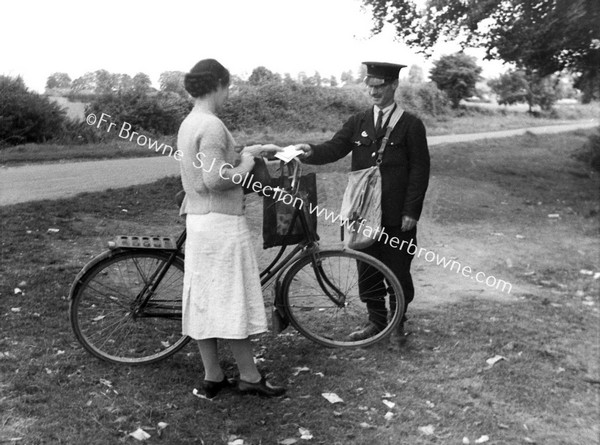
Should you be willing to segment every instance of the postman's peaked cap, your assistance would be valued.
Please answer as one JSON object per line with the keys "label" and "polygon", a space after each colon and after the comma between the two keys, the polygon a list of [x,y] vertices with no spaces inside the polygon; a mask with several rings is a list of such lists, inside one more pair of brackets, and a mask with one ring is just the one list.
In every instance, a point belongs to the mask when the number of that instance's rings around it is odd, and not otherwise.
{"label": "postman's peaked cap", "polygon": [[397,79],[399,75],[400,70],[407,65],[382,62],[376,62],[368,61],[363,63],[367,68],[367,77],[373,77],[387,79]]}

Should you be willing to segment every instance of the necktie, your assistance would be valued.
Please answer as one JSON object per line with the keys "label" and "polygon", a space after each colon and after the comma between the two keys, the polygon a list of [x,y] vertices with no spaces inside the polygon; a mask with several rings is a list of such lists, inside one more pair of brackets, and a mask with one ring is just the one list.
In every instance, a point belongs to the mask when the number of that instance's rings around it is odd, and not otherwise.
{"label": "necktie", "polygon": [[379,133],[382,127],[383,115],[384,115],[383,110],[380,110],[378,116],[375,130],[376,134]]}

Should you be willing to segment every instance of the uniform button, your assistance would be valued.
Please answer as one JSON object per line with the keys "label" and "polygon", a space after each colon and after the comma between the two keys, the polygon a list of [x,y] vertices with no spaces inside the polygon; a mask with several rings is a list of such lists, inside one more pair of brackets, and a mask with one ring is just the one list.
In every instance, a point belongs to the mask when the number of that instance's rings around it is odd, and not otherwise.
{"label": "uniform button", "polygon": [[375,157],[376,153],[372,153],[371,156],[374,157]]}

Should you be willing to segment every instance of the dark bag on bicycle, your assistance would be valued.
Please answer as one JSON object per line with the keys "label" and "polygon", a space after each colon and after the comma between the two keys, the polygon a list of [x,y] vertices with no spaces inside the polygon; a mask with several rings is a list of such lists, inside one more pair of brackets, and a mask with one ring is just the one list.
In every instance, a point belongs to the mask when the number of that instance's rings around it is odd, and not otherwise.
{"label": "dark bag on bicycle", "polygon": [[377,153],[376,166],[365,169],[349,172],[349,180],[343,198],[340,213],[343,223],[342,238],[346,247],[353,249],[364,249],[373,244],[380,235],[382,215],[381,204],[381,176],[379,168],[390,134],[404,112],[399,108],[395,108],[390,118],[383,140]]}
{"label": "dark bag on bicycle", "polygon": [[257,193],[261,194],[262,190],[266,185],[270,185],[272,181],[267,165],[262,157],[255,157],[254,159],[255,163],[253,168],[243,182],[242,186],[244,194]]}
{"label": "dark bag on bicycle", "polygon": [[308,223],[316,232],[317,222],[316,217],[310,212],[311,204],[314,209],[317,203],[316,174],[312,173],[300,176],[299,189],[297,196],[287,195],[278,190],[289,190],[291,185],[289,177],[285,175],[285,166],[282,166],[280,178],[273,178],[270,185],[272,189],[267,197],[263,193],[263,248],[265,249],[277,246],[296,244],[304,239],[304,233],[298,213],[303,211],[307,218]]}

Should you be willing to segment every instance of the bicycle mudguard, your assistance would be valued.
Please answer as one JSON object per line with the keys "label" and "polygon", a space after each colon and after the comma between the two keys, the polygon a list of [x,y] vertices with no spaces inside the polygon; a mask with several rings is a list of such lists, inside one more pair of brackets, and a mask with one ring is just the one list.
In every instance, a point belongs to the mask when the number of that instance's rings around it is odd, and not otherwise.
{"label": "bicycle mudguard", "polygon": [[118,236],[107,244],[110,249],[124,248],[122,249],[144,249],[175,250],[177,249],[177,240],[171,237],[157,236]]}
{"label": "bicycle mudguard", "polygon": [[276,278],[275,285],[275,299],[273,308],[272,313],[272,329],[275,334],[278,334],[282,332],[288,327],[290,323],[282,303],[281,284],[280,275]]}
{"label": "bicycle mudguard", "polygon": [[[94,266],[98,263],[102,261],[126,250],[147,249],[149,247],[122,247],[114,245],[110,246],[112,242],[109,242],[109,249],[101,253],[94,257],[87,263],[83,267],[76,276],[70,288],[69,295],[70,300],[73,298],[80,283],[81,278]],[[165,248],[161,250],[176,251],[176,246],[175,248]],[[182,253],[180,251],[177,256],[182,259],[183,259]],[[174,243],[171,238],[174,246]]]}

